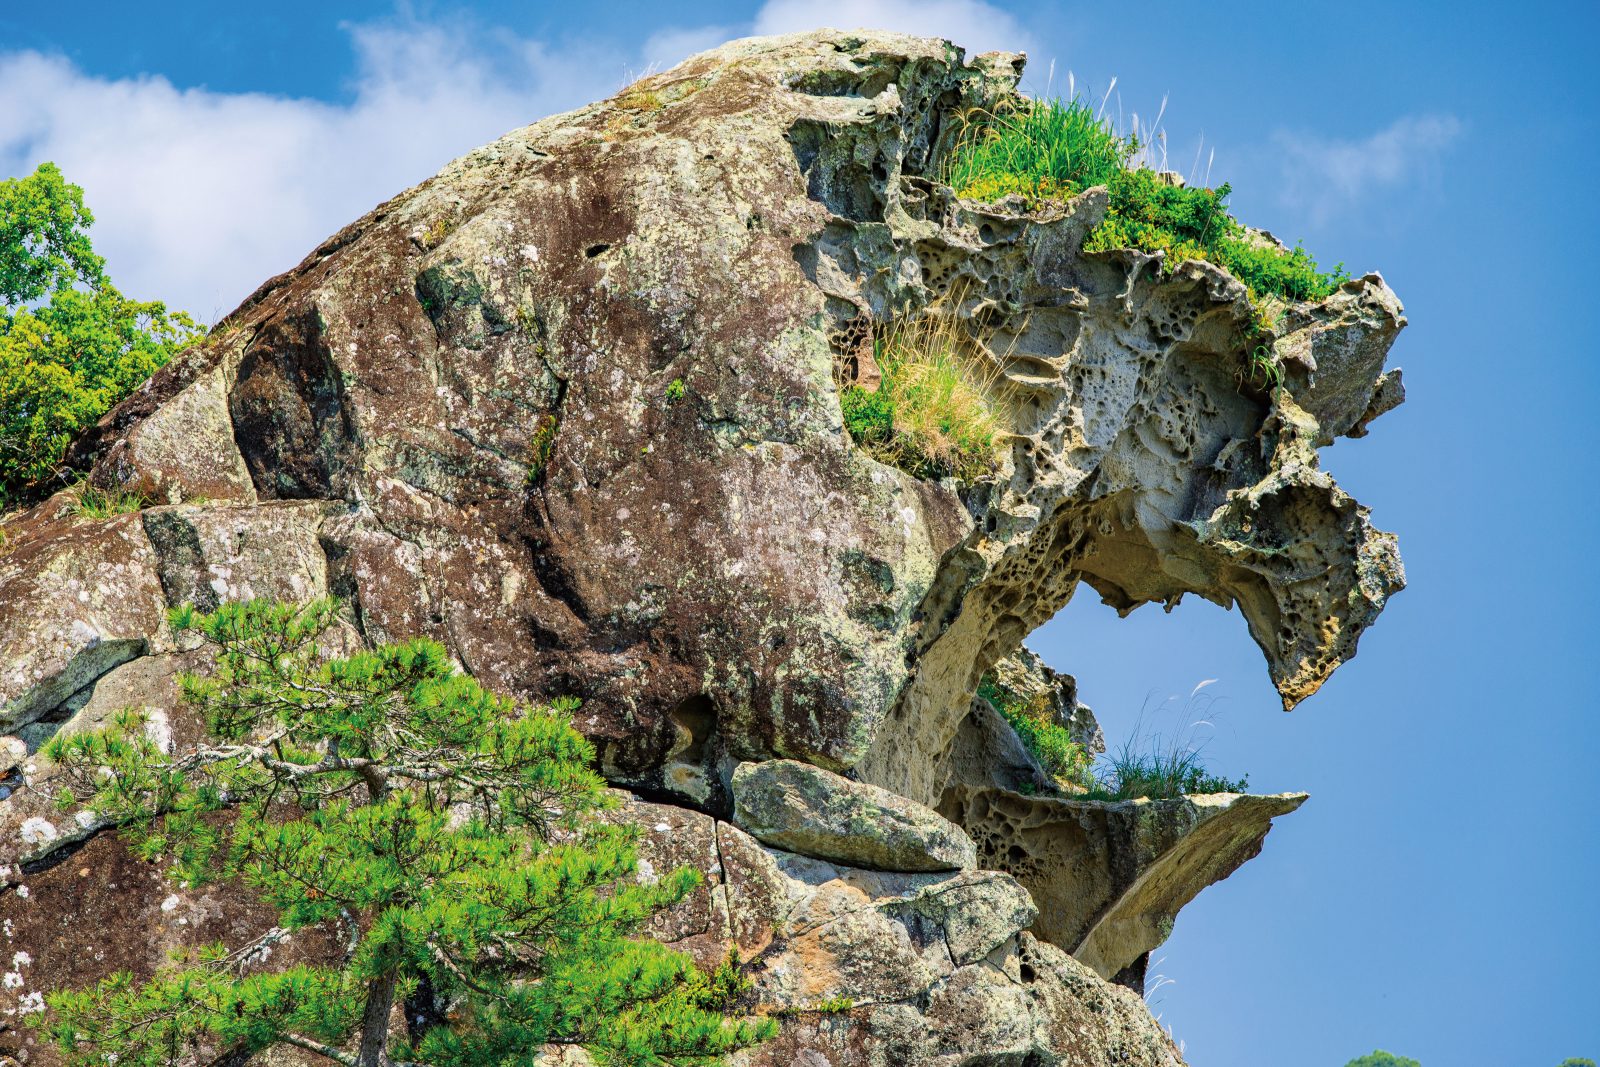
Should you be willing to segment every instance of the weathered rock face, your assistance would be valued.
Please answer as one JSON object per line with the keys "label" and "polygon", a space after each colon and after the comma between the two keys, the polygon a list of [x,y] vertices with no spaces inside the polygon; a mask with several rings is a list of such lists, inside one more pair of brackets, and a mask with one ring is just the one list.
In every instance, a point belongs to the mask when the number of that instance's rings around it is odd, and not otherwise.
{"label": "weathered rock face", "polygon": [[[166,626],[167,606],[251,597],[345,597],[349,642],[431,635],[488,686],[533,698],[573,693],[611,781],[699,809],[663,808],[660,821],[698,851],[671,859],[721,873],[657,935],[714,955],[731,943],[762,955],[761,997],[784,1007],[842,995],[859,1005],[841,1016],[803,1015],[749,1062],[918,1063],[1172,1063],[1176,1055],[1131,993],[1104,985],[1157,943],[1177,906],[1245,859],[1294,796],[1113,808],[1021,793],[1049,786],[1003,721],[972,708],[976,684],[1086,583],[1119,612],[1193,593],[1241,610],[1287,708],[1317,690],[1404,581],[1394,541],[1317,466],[1317,447],[1360,434],[1404,396],[1384,357],[1405,320],[1396,296],[1373,274],[1288,313],[1277,350],[1287,378],[1271,393],[1251,385],[1240,340],[1253,317],[1242,285],[1213,266],[1186,262],[1170,272],[1142,252],[1081,252],[1107,207],[1103,189],[1033,214],[958,200],[938,180],[963,109],[992,106],[1015,87],[1020,57],[964,55],[940,40],[828,32],[730,43],[603,102],[510,133],[363,217],[258,291],[200,346],[166,368],[75,446],[73,459],[97,485],[134,487],[161,502],[138,513],[90,523],[55,498],[7,521],[0,582],[0,912],[22,907],[28,878],[67,879],[71,863],[42,868],[97,828],[54,810],[38,746],[53,730],[86,728],[125,704],[155,708],[150,727],[179,740],[196,725],[172,713],[175,673],[193,665]],[[874,323],[939,305],[988,360],[1004,448],[994,473],[970,485],[918,479],[855,448],[842,424],[839,394]],[[737,763],[788,758],[836,773],[942,811],[977,839],[980,863],[1018,873],[878,874],[761,848],[725,823]],[[1061,718],[1093,743],[1093,723],[1059,679],[1049,679]],[[142,902],[127,936],[164,944]]]}
{"label": "weathered rock face", "polygon": [[[786,756],[861,775],[927,804],[938,801],[945,755],[979,675],[1088,582],[1119,610],[1194,593],[1241,607],[1288,705],[1316,690],[1403,580],[1393,542],[1316,466],[1316,444],[1359,429],[1395,397],[1381,361],[1404,318],[1376,275],[1351,283],[1322,305],[1294,309],[1283,341],[1289,388],[1269,397],[1241,380],[1238,334],[1249,313],[1242,286],[1211,266],[1190,262],[1165,280],[1148,255],[1079,252],[1106,201],[1095,189],[1039,216],[956,200],[936,181],[957,114],[1012,90],[1021,60],[993,54],[970,62],[938,40],[823,34],[737,42],[645,80],[632,93],[515,131],[374,211],[260,290],[211,337],[120,407],[75,453],[97,482],[141,486],[174,501],[204,499],[181,530],[128,519],[90,530],[45,508],[12,524],[15,549],[2,563],[5,719],[13,729],[41,716],[110,665],[159,646],[161,601],[207,594],[161,576],[229,548],[203,534],[206,511],[299,502],[325,585],[349,597],[367,635],[432,634],[486,682],[533,696],[578,692],[612,777],[721,807],[728,759]],[[994,394],[1011,442],[996,476],[968,489],[916,479],[854,450],[841,425],[835,371],[864,323],[943,300],[955,304],[1004,385]],[[64,640],[37,641],[28,627],[55,615]],[[78,581],[89,600],[63,603],[61,582]]]}

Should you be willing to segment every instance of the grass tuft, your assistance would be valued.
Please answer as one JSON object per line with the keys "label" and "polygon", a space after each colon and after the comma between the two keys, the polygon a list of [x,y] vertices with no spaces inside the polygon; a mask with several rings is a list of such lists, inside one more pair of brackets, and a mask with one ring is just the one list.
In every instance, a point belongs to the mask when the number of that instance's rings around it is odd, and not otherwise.
{"label": "grass tuft", "polygon": [[[1273,303],[1324,299],[1350,277],[1341,264],[1325,272],[1302,247],[1285,248],[1240,224],[1227,210],[1228,184],[1213,188],[1187,186],[1143,164],[1153,159],[1139,132],[1124,137],[1088,103],[1075,99],[1022,100],[1003,110],[970,113],[945,169],[945,180],[960,197],[993,202],[1014,194],[1030,211],[1102,184],[1109,190],[1106,219],[1085,239],[1084,251],[1130,248],[1163,255],[1163,264],[1169,272],[1188,259],[1204,260],[1223,267],[1246,286],[1258,318],[1247,345],[1270,341]],[[1265,371],[1258,353],[1251,356],[1251,378]],[[1276,385],[1282,374],[1266,373],[1267,383]],[[1153,127],[1145,139],[1165,137]],[[1277,369],[1268,344],[1266,363]]]}
{"label": "grass tuft", "polygon": [[615,99],[614,106],[620,110],[650,112],[663,110],[667,103],[659,91],[637,88],[630,88]]}
{"label": "grass tuft", "polygon": [[1096,116],[1081,100],[1023,101],[992,111],[974,111],[965,116],[966,124],[945,178],[961,197],[990,201],[1016,193],[1032,204],[1048,199],[1069,196],[1090,186],[1105,184],[1125,169],[1137,146],[1117,135],[1108,122]]}
{"label": "grass tuft", "polygon": [[[1117,750],[1104,755],[1102,768],[1095,775],[1096,785],[1085,795],[1085,799],[1117,801],[1142,798],[1167,799],[1196,794],[1245,792],[1248,787],[1248,776],[1234,780],[1212,774],[1206,769],[1202,756],[1205,743],[1197,740],[1197,730],[1211,724],[1201,717],[1192,719],[1187,728],[1173,731],[1167,738],[1157,732],[1146,735],[1139,724]],[[1181,715],[1189,718],[1205,711],[1211,702],[1199,695],[1208,682],[1203,682],[1191,692]]]}
{"label": "grass tuft", "polygon": [[986,396],[989,382],[977,371],[988,359],[951,316],[931,313],[899,321],[874,337],[874,355],[883,379],[876,392],[857,386],[847,387],[840,399],[845,422],[853,439],[880,459],[920,477],[955,477],[969,482],[993,471],[997,422]]}
{"label": "grass tuft", "polygon": [[93,521],[105,520],[117,515],[138,512],[152,502],[147,496],[136,491],[102,490],[83,481],[73,489],[67,501],[67,513],[80,518]]}

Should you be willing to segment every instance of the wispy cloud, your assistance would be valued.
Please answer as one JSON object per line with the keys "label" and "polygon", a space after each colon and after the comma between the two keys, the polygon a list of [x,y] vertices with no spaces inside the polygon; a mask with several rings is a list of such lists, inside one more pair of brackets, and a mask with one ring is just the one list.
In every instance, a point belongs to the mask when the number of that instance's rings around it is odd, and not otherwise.
{"label": "wispy cloud", "polygon": [[874,28],[949,39],[965,48],[972,54],[990,50],[1025,51],[1033,49],[1033,40],[1014,16],[994,5],[975,0],[833,0],[768,0],[755,17],[753,33],[766,34],[797,32],[827,26],[841,29]]}
{"label": "wispy cloud", "polygon": [[1332,138],[1297,132],[1281,131],[1273,137],[1275,152],[1282,168],[1281,197],[1286,204],[1315,222],[1321,224],[1376,193],[1424,183],[1436,177],[1441,160],[1463,131],[1463,123],[1453,115],[1428,113],[1404,116],[1368,137],[1355,140]]}

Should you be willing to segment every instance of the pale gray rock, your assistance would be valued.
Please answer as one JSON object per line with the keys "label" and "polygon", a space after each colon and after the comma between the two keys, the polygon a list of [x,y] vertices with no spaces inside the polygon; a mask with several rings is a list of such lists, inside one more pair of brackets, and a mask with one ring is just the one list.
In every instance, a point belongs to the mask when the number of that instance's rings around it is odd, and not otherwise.
{"label": "pale gray rock", "polygon": [[971,839],[958,827],[925,806],[874,786],[852,781],[822,769],[792,759],[740,764],[731,778],[735,823],[767,845],[821,859],[887,871],[935,871],[974,867],[975,849]]}

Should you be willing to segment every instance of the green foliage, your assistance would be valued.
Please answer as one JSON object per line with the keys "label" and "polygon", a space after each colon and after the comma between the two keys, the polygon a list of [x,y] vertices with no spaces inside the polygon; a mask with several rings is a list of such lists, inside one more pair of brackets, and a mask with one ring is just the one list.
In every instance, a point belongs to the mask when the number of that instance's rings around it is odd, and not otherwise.
{"label": "green foliage", "polygon": [[1349,1062],[1345,1067],[1421,1067],[1420,1062],[1409,1058],[1396,1056],[1385,1051],[1377,1050],[1370,1054],[1358,1058]]}
{"label": "green foliage", "polygon": [[664,397],[669,404],[683,399],[686,395],[686,386],[681,378],[675,378],[670,382],[665,391]]}
{"label": "green foliage", "polygon": [[1568,1058],[1561,1063],[1558,1067],[1596,1067],[1595,1060],[1584,1058]]}
{"label": "green foliage", "polygon": [[1332,293],[1348,276],[1341,264],[1328,273],[1321,272],[1313,258],[1298,246],[1287,251],[1264,239],[1254,238],[1226,211],[1226,199],[1232,188],[1226,183],[1216,189],[1182,187],[1166,183],[1148,168],[1120,172],[1109,182],[1109,207],[1106,219],[1084,242],[1086,252],[1124,247],[1164,253],[1169,269],[1188,259],[1204,259],[1223,267],[1246,285],[1256,305],[1268,296],[1292,300],[1318,300]]}
{"label": "green foliage", "polygon": [[[1213,189],[1184,187],[1167,182],[1153,170],[1133,165],[1141,150],[1137,138],[1121,137],[1083,101],[1023,100],[1010,111],[973,115],[950,157],[945,177],[959,196],[991,202],[1016,193],[1030,210],[1097,185],[1108,186],[1108,215],[1084,242],[1086,252],[1125,248],[1162,253],[1168,271],[1188,259],[1207,260],[1224,268],[1245,284],[1258,314],[1257,337],[1269,330],[1271,300],[1320,300],[1349,278],[1342,264],[1325,273],[1299,244],[1287,250],[1251,234],[1227,211],[1228,184]],[[1268,347],[1258,345],[1252,358],[1252,373],[1275,385],[1281,377]]]}
{"label": "green foliage", "polygon": [[990,201],[1018,193],[1033,207],[1047,199],[1066,197],[1091,186],[1106,184],[1125,169],[1137,146],[1119,136],[1082,101],[1051,99],[1036,101],[1023,100],[1012,106],[992,112],[976,112],[967,116],[967,124],[948,165],[945,180],[962,197]]}
{"label": "green foliage", "polygon": [[856,1004],[852,997],[834,997],[803,1006],[787,1007],[779,1009],[773,1014],[786,1018],[818,1014],[844,1014],[852,1010]]}
{"label": "green foliage", "polygon": [[95,254],[85,231],[94,219],[85,205],[81,188],[66,182],[54,163],[41,164],[29,178],[0,180],[0,303],[12,308],[82,284],[91,288],[103,278],[103,260]]}
{"label": "green foliage", "polygon": [[106,519],[116,515],[137,512],[148,504],[149,500],[141,493],[119,490],[102,490],[85,482],[77,486],[68,498],[67,506],[70,513],[80,518],[94,521]]}
{"label": "green foliage", "polygon": [[[173,877],[191,885],[236,876],[278,912],[282,932],[321,924],[343,930],[348,947],[341,965],[256,969],[279,930],[248,946],[211,946],[142,982],[121,973],[88,990],[52,993],[50,1031],[70,1064],[157,1067],[209,1049],[247,1054],[284,1043],[351,1067],[413,1062],[448,1067],[524,1064],[545,1043],[581,1045],[608,1066],[707,1063],[772,1035],[774,1024],[729,1022],[723,1010],[740,991],[735,974],[702,975],[684,955],[637,936],[656,911],[685,897],[699,882],[699,873],[680,869],[647,884],[636,879],[635,829],[594,818],[608,803],[590,745],[569,723],[573,700],[532,708],[496,695],[452,669],[442,646],[418,639],[338,657],[324,652],[337,605],[321,600],[302,608],[262,602],[226,605],[210,615],[182,607],[171,616],[173,630],[197,635],[216,652],[213,672],[182,677],[182,699],[205,720],[208,737],[171,754],[146,735],[142,714],[124,710],[107,730],[55,738],[46,749],[69,783],[57,799],[118,823],[141,856],[168,861]],[[421,990],[449,1007],[448,1020],[411,1038],[388,1032],[392,1004]]]}
{"label": "green foliage", "polygon": [[894,406],[892,394],[882,388],[872,391],[856,386],[850,386],[841,395],[841,408],[845,425],[855,443],[865,446],[887,446],[894,440]]}
{"label": "green foliage", "polygon": [[993,469],[997,422],[986,398],[986,387],[975,372],[985,356],[946,316],[927,314],[901,322],[879,333],[874,342],[875,357],[883,379],[874,392],[855,385],[846,388],[840,398],[844,422],[854,441],[881,459],[920,477],[953,476],[970,482]]}
{"label": "green foliage", "polygon": [[984,675],[976,694],[989,702],[1014,729],[1025,746],[1039,761],[1041,765],[1058,783],[1080,791],[1091,783],[1090,759],[1083,747],[1073,740],[1069,731],[1053,720],[1043,694],[1031,701],[1000,685],[993,675]]}
{"label": "green foliage", "polygon": [[96,421],[178,351],[203,336],[195,322],[182,312],[168,312],[162,303],[129,300],[109,282],[84,230],[93,222],[79,187],[66,183],[56,166],[46,163],[29,177],[0,182],[0,509],[24,499],[26,487],[55,473],[73,436]]}
{"label": "green foliage", "polygon": [[1248,776],[1233,780],[1210,774],[1204,766],[1200,747],[1190,738],[1176,732],[1171,740],[1164,743],[1158,734],[1145,739],[1137,729],[1116,752],[1108,754],[1106,769],[1086,796],[1090,799],[1118,801],[1138,798],[1165,799],[1194,794],[1245,792],[1248,787]]}
{"label": "green foliage", "polygon": [[537,420],[530,442],[530,458],[527,473],[527,482],[530,487],[536,487],[542,483],[550,461],[552,457],[559,425],[559,421],[556,415],[548,413],[543,415]]}

